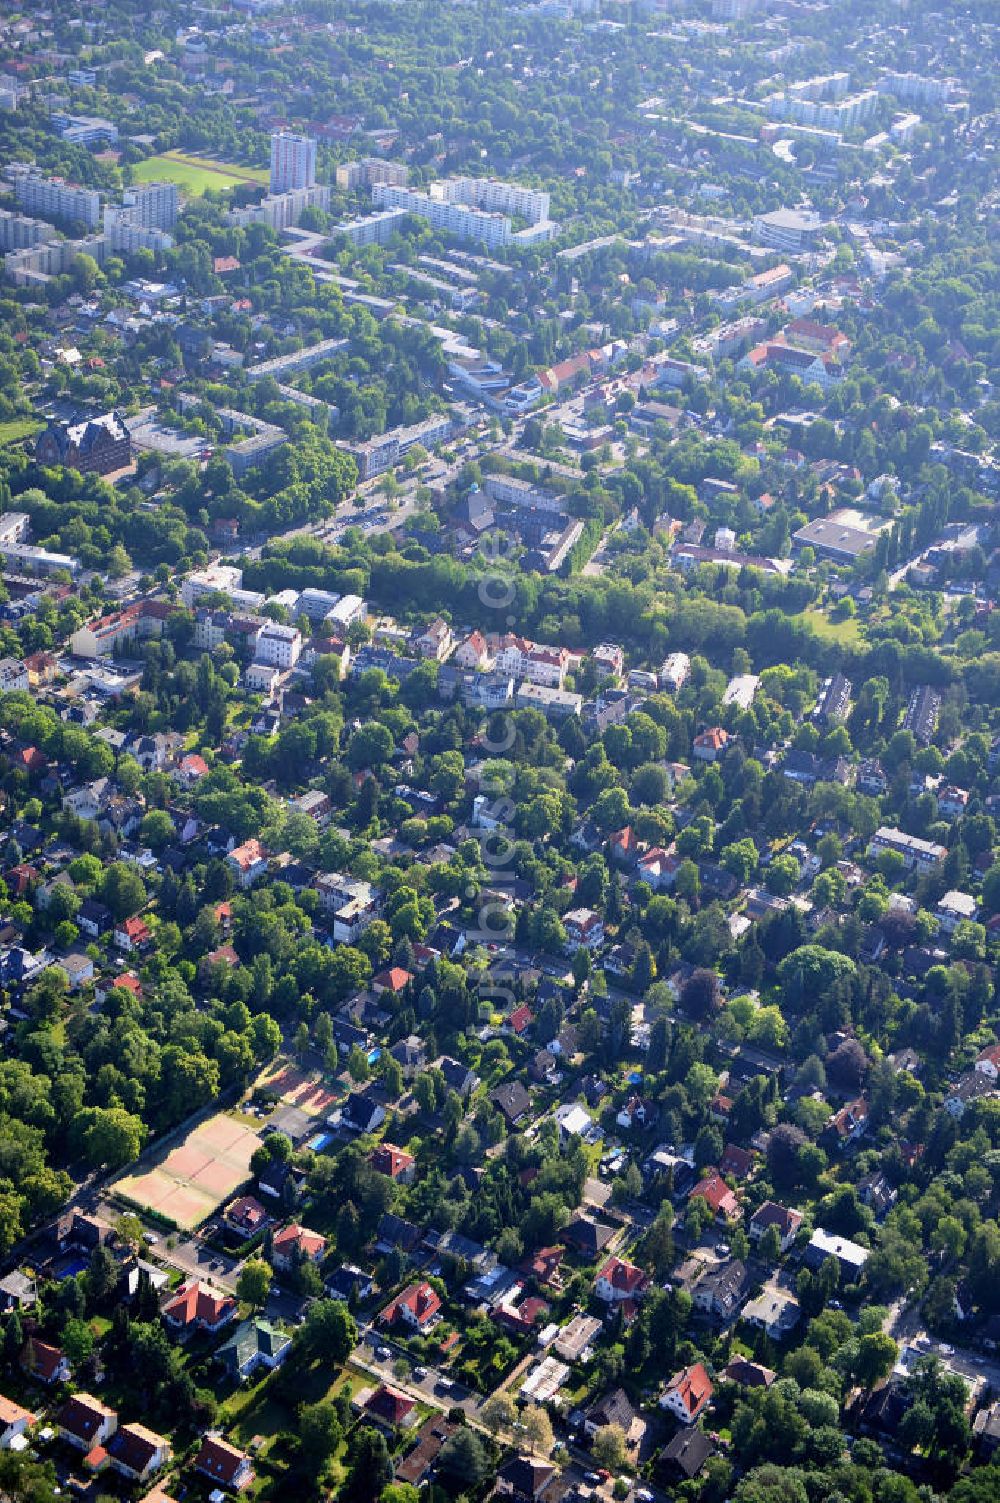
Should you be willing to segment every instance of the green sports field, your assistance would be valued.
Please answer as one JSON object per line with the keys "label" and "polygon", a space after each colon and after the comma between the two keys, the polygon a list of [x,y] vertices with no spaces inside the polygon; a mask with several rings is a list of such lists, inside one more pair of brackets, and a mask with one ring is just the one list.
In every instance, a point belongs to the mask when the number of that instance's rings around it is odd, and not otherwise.
{"label": "green sports field", "polygon": [[176,183],[187,196],[199,196],[209,189],[220,190],[229,189],[242,184],[267,185],[269,178],[268,170],[226,163],[196,156],[175,150],[146,159],[133,168],[133,177],[136,182],[169,181]]}

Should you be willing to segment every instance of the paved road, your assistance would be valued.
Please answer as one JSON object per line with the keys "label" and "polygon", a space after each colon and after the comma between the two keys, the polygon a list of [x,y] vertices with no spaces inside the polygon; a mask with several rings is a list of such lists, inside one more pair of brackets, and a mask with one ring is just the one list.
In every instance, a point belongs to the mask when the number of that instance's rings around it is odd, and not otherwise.
{"label": "paved road", "polygon": [[984,1379],[995,1393],[1000,1393],[1000,1361],[962,1346],[951,1348],[946,1352],[941,1350],[942,1344],[926,1330],[919,1305],[908,1306],[901,1300],[896,1300],[890,1308],[883,1328],[902,1346],[906,1345],[916,1349],[920,1354],[935,1355],[947,1367],[973,1381]]}
{"label": "paved road", "polygon": [[[370,1326],[364,1330],[351,1358],[354,1365],[405,1393],[444,1412],[454,1407],[460,1407],[472,1423],[482,1425],[479,1417],[482,1404],[480,1396],[444,1375],[436,1368],[421,1368],[427,1375],[419,1379],[414,1372],[415,1364],[412,1355],[392,1338]],[[393,1371],[395,1362],[405,1362],[410,1370],[402,1379]],[[376,1354],[386,1350],[390,1356],[382,1358]]]}

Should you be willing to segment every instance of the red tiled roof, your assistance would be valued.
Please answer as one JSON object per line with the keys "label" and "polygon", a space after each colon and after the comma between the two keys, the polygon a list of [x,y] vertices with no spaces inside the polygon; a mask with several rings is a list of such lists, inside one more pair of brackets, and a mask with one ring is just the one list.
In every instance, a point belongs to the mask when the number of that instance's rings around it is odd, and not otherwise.
{"label": "red tiled roof", "polygon": [[176,1324],[186,1328],[198,1324],[214,1326],[230,1311],[235,1311],[237,1302],[230,1296],[219,1294],[197,1281],[192,1281],[181,1286],[174,1297],[164,1307],[164,1317]]}
{"label": "red tiled roof", "polygon": [[711,1398],[714,1390],[711,1381],[703,1364],[696,1363],[675,1375],[667,1389],[666,1393],[678,1395],[686,1411],[692,1419],[696,1417]]}
{"label": "red tiled roof", "polygon": [[736,1197],[720,1175],[716,1172],[705,1177],[691,1190],[689,1198],[704,1198],[715,1214],[730,1214],[737,1209]]}
{"label": "red tiled roof", "polygon": [[394,1179],[415,1164],[414,1156],[390,1143],[383,1142],[371,1153],[370,1162],[373,1169]]}
{"label": "red tiled roof", "polygon": [[632,1293],[640,1291],[647,1282],[646,1275],[636,1266],[612,1256],[607,1261],[598,1275],[598,1279],[604,1279],[616,1290]]}
{"label": "red tiled roof", "polygon": [[297,1250],[309,1258],[319,1257],[326,1248],[326,1241],[324,1237],[298,1224],[291,1224],[275,1234],[272,1243],[273,1250],[282,1257],[289,1258]]}

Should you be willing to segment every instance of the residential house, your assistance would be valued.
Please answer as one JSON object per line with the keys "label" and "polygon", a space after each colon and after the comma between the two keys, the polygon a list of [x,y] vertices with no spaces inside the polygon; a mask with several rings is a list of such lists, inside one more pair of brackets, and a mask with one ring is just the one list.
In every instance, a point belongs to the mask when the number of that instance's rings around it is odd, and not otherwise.
{"label": "residential house", "polygon": [[78,928],[91,939],[97,939],[113,930],[113,919],[110,909],[96,899],[86,897],[80,905],[74,920]]}
{"label": "residential house", "polygon": [[530,1095],[520,1081],[514,1080],[503,1082],[489,1093],[490,1102],[499,1109],[509,1127],[514,1125],[526,1115],[531,1105]]}
{"label": "residential house", "polygon": [[617,1425],[627,1437],[638,1414],[624,1390],[619,1386],[598,1398],[585,1412],[583,1428],[588,1438],[593,1439],[601,1428],[611,1425]]}
{"label": "residential house", "polygon": [[678,1430],[662,1451],[660,1461],[661,1467],[667,1476],[679,1482],[690,1481],[699,1474],[715,1449],[712,1439],[699,1426]]}
{"label": "residential house", "polygon": [[474,629],[457,647],[452,656],[452,661],[456,667],[469,671],[477,671],[485,669],[489,663],[489,654],[486,639],[480,631]]}
{"label": "residential house", "polygon": [[791,1289],[773,1282],[765,1286],[762,1293],[745,1305],[741,1317],[747,1324],[764,1331],[771,1340],[778,1342],[785,1340],[798,1324],[801,1316],[801,1309],[797,1298]]}
{"label": "residential house", "polygon": [[148,947],[152,939],[152,932],[144,919],[136,915],[117,922],[113,934],[113,941],[116,947],[126,953],[136,953]]}
{"label": "residential house", "polygon": [[703,1363],[696,1363],[675,1374],[659,1400],[659,1406],[674,1415],[682,1424],[691,1425],[695,1423],[710,1401],[715,1391]]}
{"label": "residential house", "polygon": [[711,1209],[716,1221],[722,1223],[733,1219],[739,1215],[739,1202],[735,1195],[718,1172],[711,1172],[698,1182],[690,1192],[689,1200],[696,1198],[704,1199]]}
{"label": "residential house", "polygon": [[384,1325],[393,1325],[398,1321],[421,1333],[426,1332],[437,1319],[441,1309],[441,1301],[436,1291],[425,1280],[411,1284],[381,1312],[380,1319]]}
{"label": "residential house", "polygon": [[727,1380],[738,1384],[743,1387],[760,1387],[769,1388],[776,1378],[776,1373],[760,1363],[738,1354],[732,1358],[721,1375]]}
{"label": "residential house", "polygon": [[457,1427],[453,1422],[434,1411],[425,1421],[417,1435],[415,1446],[395,1468],[395,1480],[417,1487],[430,1477],[441,1450]]}
{"label": "residential house", "polygon": [[557,1474],[554,1465],[534,1456],[515,1455],[509,1458],[499,1469],[496,1476],[495,1496],[499,1498],[510,1499],[512,1503],[540,1503]]}
{"label": "residential house", "polygon": [[77,1393],[62,1406],[56,1417],[56,1426],[61,1440],[86,1454],[95,1446],[102,1445],[113,1435],[117,1427],[118,1419],[116,1411],[88,1393]]}
{"label": "residential house", "polygon": [[205,1437],[193,1463],[194,1469],[217,1486],[228,1491],[239,1492],[249,1487],[255,1478],[250,1459],[246,1454],[226,1442],[219,1436],[210,1434]]}
{"label": "residential house", "polygon": [[768,1199],[752,1216],[748,1228],[750,1240],[755,1243],[759,1242],[768,1227],[775,1226],[778,1230],[781,1251],[786,1252],[794,1240],[803,1220],[802,1214],[795,1210],[789,1209]]}
{"label": "residential house", "polygon": [[636,868],[637,879],[648,883],[655,893],[671,889],[683,859],[678,854],[656,846],[638,857]]}
{"label": "residential house", "polygon": [[697,1282],[693,1294],[693,1306],[713,1320],[726,1325],[734,1319],[741,1305],[749,1284],[746,1266],[738,1259],[730,1259],[711,1269]]}
{"label": "residential house", "polygon": [[216,1358],[223,1366],[230,1377],[239,1382],[245,1382],[261,1370],[270,1371],[281,1365],[291,1350],[291,1336],[267,1321],[259,1318],[242,1322],[217,1352]]}
{"label": "residential house", "polygon": [[71,1373],[69,1362],[59,1347],[42,1341],[36,1337],[29,1337],[21,1354],[20,1363],[23,1370],[31,1379],[50,1387],[53,1383],[70,1381]]}
{"label": "residential house", "polygon": [[225,863],[233,875],[239,887],[244,890],[251,888],[267,870],[267,854],[258,839],[251,838],[229,852],[225,859]]}
{"label": "residential house", "polygon": [[608,1245],[614,1234],[614,1229],[609,1225],[598,1222],[583,1214],[576,1214],[562,1231],[563,1239],[568,1242],[585,1258],[589,1260],[596,1258]]}
{"label": "residential house", "polygon": [[95,975],[95,965],[90,956],[83,952],[72,952],[64,956],[59,957],[57,963],[65,973],[70,991],[75,992],[92,981]]}
{"label": "residential house", "polygon": [[111,1468],[120,1475],[135,1483],[144,1483],[165,1466],[172,1456],[172,1449],[165,1438],[140,1423],[133,1423],[120,1427],[106,1448],[110,1459]]}
{"label": "residential house", "polygon": [[728,733],[724,728],[716,726],[707,729],[695,736],[692,748],[692,755],[698,760],[709,763],[715,763],[724,752],[730,738]]}
{"label": "residential house", "polygon": [[272,1240],[272,1262],[275,1269],[292,1270],[306,1262],[319,1263],[326,1251],[326,1238],[298,1224],[292,1224],[275,1233]]}
{"label": "residential house", "polygon": [[362,1134],[367,1134],[376,1130],[385,1120],[385,1110],[374,1096],[354,1090],[346,1099],[341,1109],[341,1125],[349,1130]]}
{"label": "residential house", "polygon": [[395,1432],[417,1417],[416,1401],[405,1394],[389,1385],[382,1383],[364,1398],[360,1406],[361,1417],[372,1421],[381,1429]]}
{"label": "residential house", "polygon": [[567,912],[563,918],[563,923],[567,938],[566,945],[568,950],[575,951],[581,948],[592,950],[599,948],[604,941],[604,925],[602,916],[591,909],[580,908]]}
{"label": "residential house", "polygon": [[10,1449],[13,1442],[26,1435],[27,1430],[35,1421],[35,1414],[0,1393],[0,1450]]}
{"label": "residential house", "polygon": [[657,1109],[655,1103],[640,1096],[632,1095],[616,1114],[617,1125],[626,1131],[651,1126],[657,1116]]}
{"label": "residential house", "polygon": [[257,1232],[264,1231],[271,1223],[271,1217],[256,1195],[242,1195],[235,1201],[230,1202],[223,1214],[223,1219],[231,1231],[235,1231],[238,1237],[256,1237]]}
{"label": "residential house", "polygon": [[849,1239],[828,1233],[821,1228],[817,1228],[805,1250],[804,1261],[809,1268],[818,1269],[829,1256],[835,1258],[840,1268],[842,1277],[850,1281],[855,1281],[859,1278],[870,1255],[870,1251]]}
{"label": "residential house", "polygon": [[408,1185],[413,1182],[416,1170],[416,1161],[411,1154],[390,1143],[383,1142],[370,1154],[369,1163],[376,1172],[386,1175],[395,1182]]}
{"label": "residential house", "polygon": [[610,1256],[597,1274],[594,1287],[595,1297],[608,1304],[621,1305],[639,1300],[649,1287],[650,1279],[640,1268],[615,1256]]}
{"label": "residential house", "polygon": [[0,1279],[0,1313],[8,1313],[14,1310],[23,1311],[31,1308],[37,1303],[37,1289],[34,1277],[19,1270],[14,1270]]}
{"label": "residential house", "polygon": [[441,617],[437,617],[420,633],[414,637],[412,644],[419,657],[432,661],[443,662],[448,656],[454,644],[454,639],[451,628]]}
{"label": "residential house", "polygon": [[426,1052],[423,1042],[417,1034],[411,1034],[392,1045],[389,1050],[391,1057],[400,1065],[405,1079],[410,1079],[426,1066]]}
{"label": "residential house", "polygon": [[352,1264],[343,1264],[326,1277],[325,1289],[329,1298],[349,1302],[362,1303],[369,1299],[374,1291],[374,1282],[371,1276],[360,1268]]}
{"label": "residential house", "polygon": [[176,1333],[185,1336],[197,1331],[216,1333],[229,1323],[237,1313],[237,1302],[232,1296],[219,1293],[197,1280],[189,1280],[181,1285],[168,1299],[162,1309],[161,1314],[167,1326]]}
{"label": "residential house", "polygon": [[868,1100],[862,1096],[839,1109],[829,1120],[824,1130],[824,1136],[842,1151],[860,1140],[868,1128],[870,1107]]}
{"label": "residential house", "polygon": [[414,1253],[422,1241],[422,1232],[419,1227],[399,1216],[386,1212],[380,1217],[376,1231],[377,1236],[376,1250],[384,1255],[395,1249],[407,1255]]}
{"label": "residential house", "polygon": [[936,905],[935,912],[941,932],[952,937],[960,923],[975,921],[978,911],[977,902],[972,895],[956,890],[950,890],[943,895]]}

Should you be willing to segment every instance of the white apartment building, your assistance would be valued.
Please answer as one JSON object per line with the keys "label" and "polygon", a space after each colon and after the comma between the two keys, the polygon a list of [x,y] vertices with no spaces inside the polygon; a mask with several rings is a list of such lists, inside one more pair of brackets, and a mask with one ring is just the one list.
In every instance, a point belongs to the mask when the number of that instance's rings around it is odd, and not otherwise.
{"label": "white apartment building", "polygon": [[307,136],[279,130],[271,135],[270,174],[270,194],[281,195],[293,190],[312,187],[316,181],[316,140]]}
{"label": "white apartment building", "polygon": [[331,191],[328,185],[313,184],[266,196],[259,204],[229,211],[228,220],[230,224],[243,227],[256,223],[264,224],[277,231],[297,226],[307,208],[315,207],[327,212],[330,206]]}
{"label": "white apartment building", "polygon": [[107,206],[104,211],[104,230],[108,248],[116,253],[134,254],[137,250],[148,249],[154,252],[171,248],[174,240],[169,231],[151,226],[144,226],[133,221],[128,210],[115,206]]}
{"label": "white apartment building", "polygon": [[900,855],[907,869],[930,870],[946,857],[947,851],[943,845],[918,838],[892,827],[880,827],[872,837],[868,849],[869,856],[876,857],[884,851],[893,851]]}
{"label": "white apartment building", "polygon": [[300,593],[296,607],[296,614],[303,614],[316,621],[324,621],[341,599],[339,594],[312,587],[308,587]]}
{"label": "white apartment building", "polygon": [[334,234],[343,237],[356,247],[362,247],[373,244],[383,245],[388,243],[406,217],[407,210],[398,208],[381,210],[355,219],[336,227]]}
{"label": "white apartment building", "polygon": [[232,597],[234,592],[242,589],[242,569],[234,565],[213,564],[202,570],[194,571],[187,575],[181,587],[181,599],[189,609],[200,599],[215,592],[222,592]]}
{"label": "white apartment building", "polygon": [[568,655],[565,649],[549,647],[529,642],[509,633],[502,640],[498,648],[494,665],[495,671],[510,674],[519,679],[546,688],[562,689],[568,666]]}
{"label": "white apartment building", "polygon": [[26,513],[14,511],[0,514],[0,543],[22,542],[28,537],[30,530],[30,516]]}
{"label": "white apartment building", "polygon": [[176,223],[179,207],[179,192],[177,184],[170,182],[149,182],[135,185],[124,190],[122,198],[122,210],[127,213],[132,223],[148,228],[171,230]]}
{"label": "white apartment building", "polygon": [[348,347],[349,341],[342,337],[331,337],[311,346],[263,361],[246,369],[246,379],[252,382],[271,377],[277,381],[332,359],[336,354]]}
{"label": "white apartment building", "polygon": [[326,912],[333,915],[333,938],[342,943],[353,943],[380,913],[381,901],[378,889],[366,881],[340,873],[319,873],[314,880],[321,906]]}
{"label": "white apartment building", "polygon": [[79,254],[90,254],[99,265],[103,264],[108,247],[108,238],[103,235],[91,235],[79,240],[67,239],[53,239],[42,241],[33,246],[8,252],[4,257],[4,271],[16,286],[29,286],[46,283],[54,277],[68,271]]}
{"label": "white apartment building", "polygon": [[330,625],[343,631],[356,621],[363,620],[367,609],[365,602],[361,597],[355,594],[347,594],[342,596],[329,614]]}
{"label": "white apartment building", "polygon": [[533,225],[549,221],[550,196],[547,191],[536,190],[490,178],[463,177],[441,181],[430,186],[430,196],[440,201],[466,205],[487,212],[518,216]]}
{"label": "white apartment building", "polygon": [[561,498],[553,493],[538,487],[534,483],[500,473],[484,476],[483,489],[492,499],[500,503],[548,513],[559,513],[562,508]]}
{"label": "white apartment building", "polygon": [[888,71],[879,80],[877,86],[879,92],[890,94],[902,101],[921,103],[927,105],[943,105],[951,99],[954,88],[954,81],[950,79],[940,79],[909,72]]}
{"label": "white apartment building", "polygon": [[493,212],[486,212],[463,203],[437,199],[428,194],[403,186],[387,184],[376,184],[373,189],[373,205],[377,208],[401,208],[428,221],[433,228],[457,238],[478,242],[490,248],[499,248],[510,244],[513,238],[513,228],[509,216]]}
{"label": "white apartment building", "polygon": [[347,191],[354,191],[361,187],[370,188],[379,183],[383,183],[404,186],[408,183],[409,170],[405,165],[378,158],[366,158],[339,165],[336,170],[336,182],[338,187]]}
{"label": "white apartment building", "polygon": [[262,627],[257,640],[255,655],[257,662],[281,669],[291,668],[297,663],[302,649],[302,634],[297,628],[274,622],[269,622]]}
{"label": "white apartment building", "polygon": [[46,178],[32,174],[18,177],[15,187],[17,200],[28,213],[49,220],[80,220],[89,228],[97,229],[101,216],[100,193],[96,190],[72,185],[59,178]]}
{"label": "white apartment building", "polygon": [[22,661],[11,658],[4,658],[0,663],[0,693],[8,693],[29,690],[30,681],[27,668]]}

